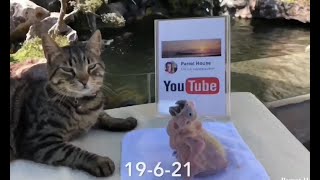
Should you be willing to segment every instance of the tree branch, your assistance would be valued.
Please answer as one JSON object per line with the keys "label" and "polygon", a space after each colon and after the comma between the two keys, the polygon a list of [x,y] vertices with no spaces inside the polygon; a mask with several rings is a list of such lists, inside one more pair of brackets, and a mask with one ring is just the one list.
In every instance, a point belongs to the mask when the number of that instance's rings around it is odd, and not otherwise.
{"label": "tree branch", "polygon": [[60,8],[60,12],[57,22],[54,26],[52,26],[48,32],[51,35],[56,35],[61,34],[64,30],[65,28],[66,30],[66,25],[64,21],[64,17],[66,13],[67,5],[67,1],[69,0],[60,0],[61,7]]}

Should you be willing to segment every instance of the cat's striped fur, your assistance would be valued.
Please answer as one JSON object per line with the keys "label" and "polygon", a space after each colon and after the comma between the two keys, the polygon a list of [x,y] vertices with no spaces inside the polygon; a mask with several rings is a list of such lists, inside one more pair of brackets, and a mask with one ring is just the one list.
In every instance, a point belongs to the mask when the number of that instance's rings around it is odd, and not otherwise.
{"label": "cat's striped fur", "polygon": [[105,69],[105,65],[100,58],[101,50],[101,35],[98,29],[92,36],[86,45],[73,45],[61,48],[47,35],[42,36],[42,42],[43,48],[47,62],[46,67],[47,71],[46,78],[42,78],[32,77],[33,73],[26,74],[19,78],[11,77],[10,92],[11,101],[10,108],[10,159],[26,159],[41,163],[58,166],[66,166],[85,171],[95,176],[101,177],[111,175],[114,171],[115,167],[113,161],[107,157],[103,157],[83,150],[68,143],[72,139],[94,127],[112,131],[127,131],[135,128],[137,124],[137,120],[133,118],[122,119],[109,116],[103,110],[104,99],[101,90],[103,83]]}

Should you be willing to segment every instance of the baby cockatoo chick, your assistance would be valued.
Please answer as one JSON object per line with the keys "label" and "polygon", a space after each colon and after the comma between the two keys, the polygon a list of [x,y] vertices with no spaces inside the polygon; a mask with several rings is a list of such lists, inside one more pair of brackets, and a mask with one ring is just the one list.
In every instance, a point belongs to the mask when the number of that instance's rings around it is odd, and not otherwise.
{"label": "baby cockatoo chick", "polygon": [[[196,110],[194,105],[191,101],[181,100],[176,102],[177,106],[170,107],[169,111],[172,117],[168,124],[167,128],[167,132],[170,138],[170,147],[175,151],[177,159],[182,165],[181,172],[182,176],[186,179],[192,179],[192,177],[212,175],[223,170],[227,168],[228,162],[227,155],[224,149],[218,140],[209,134],[203,129],[201,121],[197,119],[197,115]],[[190,163],[190,167],[189,174],[187,168],[182,166],[189,162]]]}

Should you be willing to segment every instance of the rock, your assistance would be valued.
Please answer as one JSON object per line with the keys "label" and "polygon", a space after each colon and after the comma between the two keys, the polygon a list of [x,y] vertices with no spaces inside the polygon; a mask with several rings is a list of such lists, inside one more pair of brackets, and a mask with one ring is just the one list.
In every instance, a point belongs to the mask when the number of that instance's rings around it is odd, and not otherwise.
{"label": "rock", "polygon": [[107,4],[107,6],[104,13],[116,13],[113,15],[119,18],[122,16],[124,20],[128,23],[130,23],[136,20],[140,20],[141,19],[146,15],[146,11],[147,7],[153,7],[155,0],[133,0],[129,1],[123,0],[119,0],[121,1],[114,2]]}
{"label": "rock", "polygon": [[108,13],[113,13],[115,17],[116,16],[121,17],[124,19],[124,16],[129,16],[126,14],[129,14],[130,8],[133,9],[138,9],[133,7],[136,6],[133,3],[128,5],[126,1],[118,1],[120,2],[116,2],[108,4],[107,3],[107,7],[103,13],[101,11],[101,14]]}
{"label": "rock", "polygon": [[196,5],[192,9],[191,13],[193,14],[191,15],[198,16],[205,16],[214,15],[218,15],[216,8],[217,7],[219,7],[219,4],[215,4],[212,2],[218,2],[217,0],[213,1],[214,0],[211,0],[211,2],[208,0],[204,0],[206,1],[201,1]]}
{"label": "rock", "polygon": [[123,17],[126,23],[126,24],[134,22],[134,21],[143,19],[145,16],[156,15],[166,17],[168,16],[168,13],[159,0],[119,0],[121,1],[112,2],[108,4],[107,4],[105,8],[98,11],[100,13],[98,14],[116,13],[113,15],[118,18],[123,19],[120,17]]}
{"label": "rock", "polygon": [[47,72],[46,63],[46,59],[44,58],[36,60],[30,60],[23,62],[12,64],[10,67],[10,77],[12,78],[19,79],[24,78],[22,79],[37,80],[43,80],[47,78]]}
{"label": "rock", "polygon": [[31,1],[27,0],[10,0],[10,40],[13,41],[18,41],[24,39],[28,31],[30,26],[34,24],[39,22],[50,15],[50,12],[42,7],[41,7],[37,5]]}
{"label": "rock", "polygon": [[59,12],[60,10],[60,1],[58,0],[31,0],[31,1],[40,6],[50,11],[51,12]]}
{"label": "rock", "polygon": [[[35,37],[40,37],[42,33],[48,33],[49,29],[54,25],[55,25],[58,20],[59,14],[54,12],[55,13],[51,13],[50,16],[44,19],[39,23],[37,23],[31,26],[27,35],[26,39],[27,41]],[[67,26],[63,26],[62,33],[61,35],[67,36],[68,39],[71,43],[76,41],[78,40],[78,36],[76,31],[71,28],[70,26],[66,25]],[[66,24],[73,21],[74,19],[74,14],[76,13],[70,13],[65,16],[64,20]]]}
{"label": "rock", "polygon": [[[256,2],[258,0],[223,0],[220,5],[223,9],[224,10],[222,13],[231,15],[232,16],[240,18],[252,18],[252,11],[255,10]],[[226,11],[228,12],[225,12]]]}
{"label": "rock", "polygon": [[300,0],[296,2],[298,3],[293,4],[291,7],[287,8],[285,8],[287,16],[283,16],[287,19],[292,19],[297,20],[304,23],[310,23],[310,2],[308,3],[304,3]]}
{"label": "rock", "polygon": [[248,18],[248,19],[252,18],[252,16],[251,11],[249,6],[245,6],[245,7],[241,9],[237,9],[235,15],[235,17],[238,17],[246,19]]}
{"label": "rock", "polygon": [[156,0],[120,0],[112,1],[111,3],[105,0],[103,4],[99,7],[95,13],[97,15],[93,15],[89,13],[81,12],[76,16],[76,19],[72,26],[78,30],[87,31],[92,29],[93,17],[96,21],[96,28],[103,30],[103,29],[118,28],[123,28],[127,24],[143,19],[146,16],[156,15],[161,16],[167,16],[167,12],[161,5],[160,1]]}
{"label": "rock", "polygon": [[170,13],[174,16],[203,16],[218,15],[220,9],[218,0],[168,0],[169,9]]}
{"label": "rock", "polygon": [[[60,0],[29,0],[40,6],[46,9],[51,12],[60,12],[60,9],[61,5]],[[75,0],[69,0],[67,4],[67,7],[66,12],[69,13],[73,11],[74,9],[74,4]]]}
{"label": "rock", "polygon": [[269,1],[259,2],[259,6],[257,7],[257,11],[255,17],[261,17],[269,19],[280,18],[282,18],[290,20],[297,20],[304,23],[310,22],[310,1],[308,4],[307,0],[277,0],[267,0]]}
{"label": "rock", "polygon": [[256,18],[277,19],[281,19],[296,20],[305,23],[310,23],[310,0],[266,0],[262,1],[252,0],[223,0],[220,5],[226,11],[229,13],[222,12],[226,14],[230,14],[233,16],[241,18],[252,18],[252,17]]}

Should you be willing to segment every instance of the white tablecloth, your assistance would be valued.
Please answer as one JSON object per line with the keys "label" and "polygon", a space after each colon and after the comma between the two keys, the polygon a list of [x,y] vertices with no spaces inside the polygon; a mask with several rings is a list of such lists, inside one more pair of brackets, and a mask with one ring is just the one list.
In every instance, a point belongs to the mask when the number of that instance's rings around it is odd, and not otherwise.
{"label": "white tablecloth", "polygon": [[[310,178],[310,153],[287,129],[257,98],[250,93],[232,93],[231,98],[231,118],[241,136],[257,158],[264,167],[272,180],[281,180],[281,178],[293,179],[304,178]],[[72,143],[84,149],[101,155],[108,156],[115,161],[116,169],[113,176],[106,178],[95,178],[85,173],[64,167],[53,167],[21,160],[13,162],[10,166],[11,180],[81,180],[92,180],[96,179],[113,180],[120,180],[121,141],[124,133],[116,133],[97,130],[92,130],[85,136],[81,137]],[[122,117],[135,116],[139,121],[138,129],[154,127],[157,128],[165,127],[168,119],[164,119],[156,116],[156,104],[147,104],[109,110],[107,111],[112,115],[118,117]]]}

